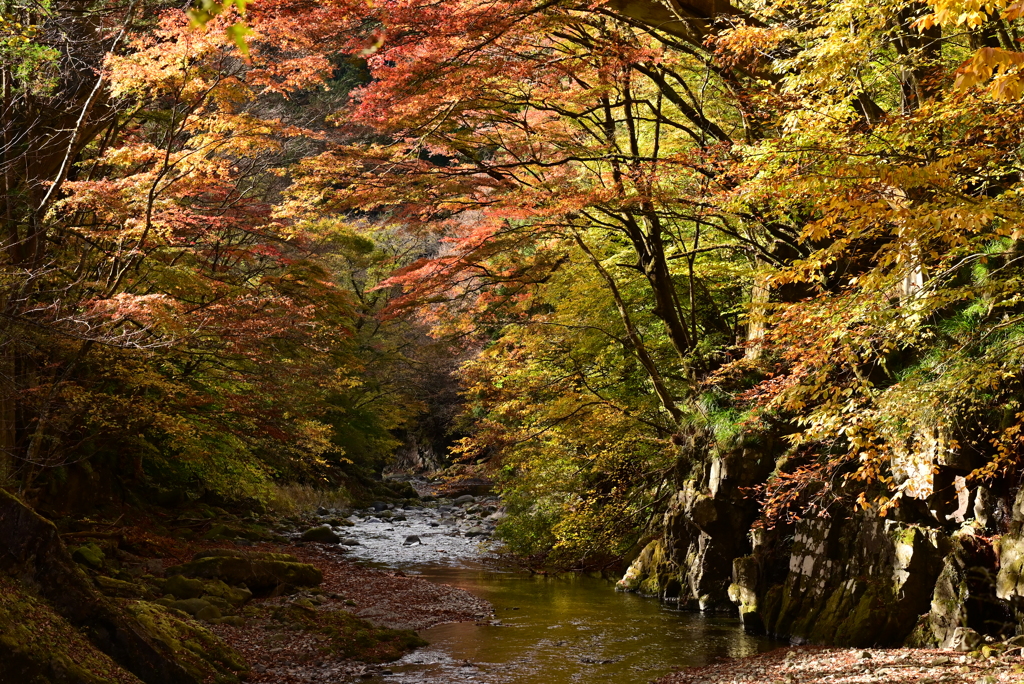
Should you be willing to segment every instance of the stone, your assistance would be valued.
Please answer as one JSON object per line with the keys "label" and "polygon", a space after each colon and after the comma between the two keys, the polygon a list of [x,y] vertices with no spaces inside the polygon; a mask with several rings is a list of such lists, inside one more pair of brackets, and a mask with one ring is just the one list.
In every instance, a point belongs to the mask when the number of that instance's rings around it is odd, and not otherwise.
{"label": "stone", "polygon": [[405,538],[403,545],[416,545],[421,544],[420,536],[416,535],[410,535]]}
{"label": "stone", "polygon": [[950,647],[957,651],[966,653],[978,649],[982,644],[984,640],[975,630],[965,627],[955,627],[952,637]]}
{"label": "stone", "polygon": [[340,541],[340,537],[327,525],[323,525],[306,530],[301,537],[302,541],[332,544],[336,544]]}
{"label": "stone", "polygon": [[316,610],[314,603],[310,599],[302,597],[304,598],[299,598],[292,601],[291,605],[300,609],[312,612]]}
{"label": "stone", "polygon": [[[17,582],[0,588],[0,603],[13,599],[15,605],[0,606],[0,625],[4,630],[3,642],[9,647],[18,643],[17,635],[30,619],[41,619],[44,613],[52,617],[36,631],[27,632],[36,641],[48,647],[46,658],[59,657],[57,644],[68,644],[68,652],[76,652],[75,663],[85,665],[85,661],[101,651],[116,659],[118,664],[149,684],[199,684],[207,675],[195,676],[176,653],[169,651],[161,641],[150,633],[130,609],[141,601],[112,601],[102,596],[72,557],[55,526],[5,490],[0,489],[0,550],[0,586],[5,583],[5,573],[16,574],[20,582],[30,583],[33,588],[33,597],[20,600]],[[29,682],[47,667],[46,661],[36,661],[30,649],[21,653],[38,667],[28,670],[29,677],[19,677],[15,671],[7,677],[17,665],[18,658],[8,655],[0,657],[0,681]],[[65,638],[58,625],[63,621],[91,641],[77,640],[82,647],[71,646],[71,637]],[[92,679],[75,677],[76,669],[68,668],[66,681],[95,681]],[[112,675],[104,681],[127,681]],[[26,604],[32,615],[22,618]],[[38,634],[46,634],[45,640],[38,639]]]}
{"label": "stone", "polygon": [[318,586],[323,580],[322,572],[314,566],[300,562],[292,555],[229,550],[225,549],[216,549],[198,554],[187,564],[166,569],[168,576],[179,575],[201,579],[220,580],[235,587],[244,586],[254,593],[269,592],[284,585],[301,586]]}
{"label": "stone", "polygon": [[190,579],[180,575],[175,575],[165,580],[162,587],[164,593],[171,594],[177,599],[187,599],[198,598],[205,593],[207,593],[203,582],[196,579]]}
{"label": "stone", "polygon": [[387,503],[379,501],[371,503],[369,509],[377,513],[384,512],[382,511],[388,510],[389,507]]}
{"label": "stone", "polygon": [[475,497],[471,495],[467,494],[458,497],[454,499],[454,504],[458,506],[465,504],[471,504],[475,502]]}
{"label": "stone", "polygon": [[105,558],[105,555],[102,549],[94,543],[88,543],[72,550],[71,555],[72,559],[76,562],[95,569],[102,569]]}
{"label": "stone", "polygon": [[222,524],[214,524],[202,537],[203,539],[212,541],[228,539],[232,538],[236,536],[234,531],[230,528]]}
{"label": "stone", "polygon": [[[167,607],[181,611],[191,616],[195,617],[201,611],[207,608],[213,607],[209,602],[200,598],[191,598],[193,599],[176,600],[169,603]],[[218,613],[217,617],[221,617]]]}
{"label": "stone", "polygon": [[248,666],[240,654],[203,627],[193,622],[180,620],[174,612],[154,603],[142,601],[128,602],[125,608],[138,622],[146,635],[160,643],[166,652],[172,653],[187,673],[187,677],[166,680],[172,682],[184,682],[229,681],[248,671]]}
{"label": "stone", "polygon": [[[100,682],[118,682],[137,684],[142,683],[91,644],[84,634],[59,615],[45,602],[24,591],[12,579],[0,574],[0,682],[15,684],[40,684],[54,682],[68,682],[96,684]],[[60,679],[45,677],[43,673],[59,673]]]}
{"label": "stone", "polygon": [[203,590],[203,598],[209,601],[211,597],[215,597],[224,601],[231,606],[238,607],[242,606],[252,599],[253,593],[245,587],[233,587],[220,580],[202,582]]}
{"label": "stone", "polygon": [[486,529],[480,526],[473,526],[466,531],[465,534],[466,537],[471,538],[481,536],[485,536],[490,534]]}
{"label": "stone", "polygon": [[195,614],[196,619],[207,622],[211,622],[213,620],[218,620],[222,618],[222,612],[215,606],[209,605],[202,609]]}
{"label": "stone", "polygon": [[153,598],[153,593],[151,589],[144,584],[129,582],[104,576],[96,576],[95,583],[100,587],[104,594],[124,598],[147,599]]}

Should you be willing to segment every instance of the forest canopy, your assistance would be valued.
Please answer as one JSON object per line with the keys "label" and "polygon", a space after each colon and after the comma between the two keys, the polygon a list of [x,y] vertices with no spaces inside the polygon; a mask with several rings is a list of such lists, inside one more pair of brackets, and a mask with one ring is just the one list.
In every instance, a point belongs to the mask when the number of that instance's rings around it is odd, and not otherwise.
{"label": "forest canopy", "polygon": [[413,434],[498,479],[509,515],[500,527],[511,550],[568,567],[626,556],[660,516],[671,496],[729,454],[776,463],[768,480],[751,489],[769,526],[850,506],[884,515],[928,498],[936,488],[935,454],[977,482],[1016,476],[1020,458],[1024,307],[1022,302],[1021,3],[954,1],[725,2],[634,0],[356,0],[213,2],[12,0],[1,3],[3,246],[0,259],[0,483],[35,501],[87,499],[82,482],[103,483],[90,494],[136,487],[211,491],[230,500],[265,500],[272,482],[299,481],[335,486],[373,479]]}

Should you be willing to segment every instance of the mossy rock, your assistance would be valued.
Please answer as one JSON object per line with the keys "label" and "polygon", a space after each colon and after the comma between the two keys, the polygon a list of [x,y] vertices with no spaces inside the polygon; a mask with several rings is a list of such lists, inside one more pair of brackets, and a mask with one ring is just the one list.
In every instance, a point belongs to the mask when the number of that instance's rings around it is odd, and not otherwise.
{"label": "mossy rock", "polygon": [[370,663],[390,662],[401,657],[406,653],[428,643],[412,630],[399,630],[376,627],[344,610],[316,610],[308,600],[300,599],[280,612],[279,619],[301,626],[304,630],[327,636],[329,640],[317,642],[324,655],[338,656]]}
{"label": "mossy rock", "polygon": [[207,600],[211,600],[211,596],[224,601],[232,606],[237,607],[243,606],[251,600],[253,596],[252,592],[243,587],[233,587],[222,581],[218,580],[203,582],[203,591],[202,596]]}
{"label": "mossy rock", "polygon": [[144,599],[148,600],[153,598],[153,589],[145,584],[130,582],[104,576],[98,576],[93,579],[96,584],[105,595],[123,598],[127,598]]}
{"label": "mossy rock", "polygon": [[109,657],[94,647],[89,640],[44,602],[23,592],[16,583],[0,575],[0,684],[141,684],[140,680],[122,668]]}
{"label": "mossy rock", "polygon": [[71,552],[72,559],[77,563],[85,565],[94,569],[102,569],[105,558],[105,555],[101,547],[94,543],[90,543],[74,548]]}
{"label": "mossy rock", "polygon": [[170,577],[176,575],[203,579],[218,580],[234,586],[244,586],[256,593],[271,591],[282,585],[303,586],[318,586],[323,580],[322,572],[314,566],[299,562],[292,556],[281,554],[274,554],[234,552],[230,554],[224,553],[206,553],[198,555],[190,563],[166,569],[166,574]]}
{"label": "mossy rock", "polygon": [[206,533],[202,535],[202,538],[206,540],[214,541],[230,539],[237,537],[238,535],[236,531],[223,524],[215,524]]}
{"label": "mossy rock", "polygon": [[173,595],[176,599],[183,600],[201,597],[206,591],[204,583],[200,580],[187,578],[181,575],[173,575],[165,580],[162,584],[162,589],[165,593]]}
{"label": "mossy rock", "polygon": [[199,681],[215,680],[221,682],[239,681],[238,675],[247,672],[249,668],[242,656],[209,631],[196,623],[182,619],[175,612],[155,603],[143,601],[124,602],[125,608],[151,636],[173,654],[174,659],[191,675]]}

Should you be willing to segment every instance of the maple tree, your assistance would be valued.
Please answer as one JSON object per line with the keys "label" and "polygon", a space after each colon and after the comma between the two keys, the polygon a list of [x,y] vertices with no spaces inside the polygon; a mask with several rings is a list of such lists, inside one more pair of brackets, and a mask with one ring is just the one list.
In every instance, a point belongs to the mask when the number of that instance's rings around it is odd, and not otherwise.
{"label": "maple tree", "polygon": [[[625,554],[659,515],[671,490],[702,478],[710,461],[765,437],[786,439],[780,468],[760,491],[767,521],[852,503],[884,514],[935,489],[938,474],[921,464],[941,452],[949,467],[982,480],[1011,475],[1019,455],[1020,409],[1019,2],[743,3],[500,0],[295,2],[195,3],[189,12],[160,3],[12,6],[3,23],[5,235],[2,288],[2,445],[8,477],[26,491],[54,482],[52,468],[100,453],[129,453],[119,470],[184,481],[224,470],[252,497],[273,477],[333,478],[376,470],[432,407],[452,412],[451,382],[462,382],[465,410],[447,440],[465,461],[483,461],[500,477],[511,515],[502,528],[515,550],[567,565]],[[68,41],[75,30],[97,36],[84,46]],[[81,50],[74,69],[60,55]]]}

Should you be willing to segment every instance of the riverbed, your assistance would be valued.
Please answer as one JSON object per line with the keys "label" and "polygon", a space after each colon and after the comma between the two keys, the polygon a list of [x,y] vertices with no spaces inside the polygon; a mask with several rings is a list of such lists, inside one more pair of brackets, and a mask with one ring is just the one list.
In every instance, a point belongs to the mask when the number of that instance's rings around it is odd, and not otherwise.
{"label": "riverbed", "polygon": [[705,665],[725,659],[753,655],[780,646],[778,642],[745,634],[737,619],[708,617],[672,609],[652,599],[615,591],[608,580],[580,575],[549,577],[497,569],[492,561],[487,534],[467,538],[466,531],[482,527],[489,533],[486,518],[474,519],[449,506],[442,510],[416,507],[381,519],[367,511],[350,519],[356,524],[344,531],[351,544],[349,557],[371,565],[395,568],[409,575],[461,588],[493,604],[494,618],[479,622],[446,624],[420,631],[429,644],[389,666],[369,681],[408,684],[438,684],[464,681],[485,684],[592,684],[608,682],[648,682],[679,668]]}

